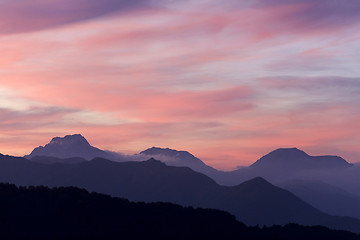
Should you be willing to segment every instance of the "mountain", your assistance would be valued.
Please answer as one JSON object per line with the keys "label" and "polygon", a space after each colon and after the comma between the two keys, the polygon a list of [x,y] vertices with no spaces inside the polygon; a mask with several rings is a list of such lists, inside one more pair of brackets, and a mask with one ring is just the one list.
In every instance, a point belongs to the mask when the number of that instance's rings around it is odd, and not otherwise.
{"label": "mountain", "polygon": [[212,178],[216,178],[220,175],[224,173],[213,168],[207,165],[198,158],[186,151],[179,151],[168,148],[153,147],[140,152],[140,155],[144,155],[147,157],[152,157],[165,163],[170,166],[188,167],[195,171],[202,173]]}
{"label": "mountain", "polygon": [[221,211],[209,209],[195,209],[167,203],[134,203],[125,199],[115,198],[102,194],[90,193],[85,190],[72,187],[62,188],[30,187],[26,188],[8,184],[0,184],[0,219],[1,225],[0,238],[4,240],[11,239],[65,239],[69,240],[76,239],[196,239],[249,239],[258,240],[285,239],[300,240],[304,239],[313,240],[323,239],[334,240],[338,239],[347,240],[358,240],[360,236],[349,232],[331,230],[320,226],[308,227],[290,224],[283,227],[277,226],[264,228],[254,227],[247,227],[228,213]]}
{"label": "mountain", "polygon": [[342,158],[337,156],[311,156],[303,151],[296,148],[279,148],[262,157],[254,163],[248,167],[239,168],[238,170],[227,172],[217,170],[207,165],[198,158],[194,156],[190,153],[185,151],[179,151],[167,148],[152,147],[140,153],[140,155],[155,158],[171,166],[184,166],[189,167],[195,171],[202,173],[210,177],[220,184],[224,185],[233,186],[258,176],[264,177],[272,182],[277,183],[293,179],[306,179],[314,177],[329,176],[337,172],[346,171],[354,166]]}
{"label": "mountain", "polygon": [[[171,166],[175,166],[188,167],[195,171],[202,173],[212,178],[219,184],[224,185],[233,186],[258,176],[263,177],[278,186],[284,187],[307,201],[321,210],[329,214],[359,217],[360,208],[356,204],[358,198],[360,198],[360,165],[347,163],[343,158],[336,156],[311,156],[303,151],[296,148],[282,148],[275,150],[264,156],[248,167],[243,167],[237,170],[229,172],[219,171],[207,165],[198,158],[186,151],[179,151],[167,148],[152,147],[138,154],[127,156],[112,152],[103,151],[90,145],[86,139],[79,134],[65,136],[62,138],[57,137],[44,147],[36,148],[30,155],[26,156],[33,161],[41,163],[62,163],[71,164],[100,157],[116,161],[142,161],[152,157],[162,161]],[[324,185],[320,185],[312,186],[314,182],[321,182],[329,186],[349,192],[350,196],[345,195],[338,191],[329,191],[329,188]],[[294,187],[294,181],[302,181],[301,186]],[[346,204],[340,205],[341,199]],[[285,185],[292,181],[292,185]]]}
{"label": "mountain", "polygon": [[[212,178],[218,183],[224,185],[235,185],[258,176],[264,177],[272,182],[276,183],[296,178],[301,179],[319,175],[320,170],[322,175],[331,171],[335,172],[353,167],[354,166],[338,156],[311,156],[304,152],[296,148],[280,148],[262,157],[253,164],[248,167],[244,167],[234,171],[228,172],[219,171],[207,165],[198,158],[186,151],[179,151],[167,148],[163,148],[153,147],[143,151],[139,154],[129,156],[118,153],[106,151],[91,146],[87,140],[80,134],[68,135],[62,138],[58,137],[53,138],[47,145],[35,148],[30,155],[24,156],[34,161],[43,162],[45,159],[51,162],[58,162],[71,163],[81,161],[81,158],[88,160],[98,157],[120,162],[125,161],[142,161],[152,157],[157,159],[171,166],[189,167],[195,171],[202,173]],[[54,157],[54,159],[44,158],[41,156]]]}
{"label": "mountain", "polygon": [[63,158],[61,158],[46,156],[38,156],[36,155],[30,159],[30,161],[35,162],[48,164],[59,163],[71,164],[83,162],[88,160],[85,159],[80,157]]}
{"label": "mountain", "polygon": [[360,197],[356,195],[350,193],[342,189],[320,181],[310,180],[290,180],[277,185],[282,188],[288,190],[293,193],[320,210],[330,214],[342,216],[349,216],[353,217],[360,218]]}
{"label": "mountain", "polygon": [[[353,223],[354,218],[345,217],[341,218],[328,215],[321,212],[288,191],[275,186],[271,184],[262,178],[258,177],[233,187],[230,187],[224,199],[222,199],[222,203],[226,202],[226,208],[220,208],[234,213],[241,222],[243,216],[246,216],[245,224],[246,223],[251,225],[258,224],[258,218],[262,218],[263,220],[261,224],[269,225],[276,220],[276,224],[284,224],[288,222],[293,222],[305,225],[323,225],[332,228],[336,228],[350,226],[353,231],[358,227],[356,227],[358,220],[357,219]],[[238,208],[235,210],[230,211],[232,207]]]}
{"label": "mountain", "polygon": [[311,156],[303,151],[296,148],[282,148],[275,150],[264,156],[248,167],[244,167],[221,176],[221,178],[217,178],[216,181],[221,184],[228,185],[234,185],[257,176],[261,176],[274,183],[277,183],[294,179],[309,179],[313,178],[316,179],[325,175],[332,175],[337,172],[344,172],[351,169],[355,166],[349,163],[341,157],[335,156]]}
{"label": "mountain", "polygon": [[338,229],[342,229],[360,232],[360,221],[354,218],[330,216],[312,207],[291,193],[275,186],[260,178],[256,178],[233,187],[220,186],[213,180],[205,175],[196,172],[187,167],[178,167],[168,166],[161,162],[154,159],[142,162],[115,162],[100,158],[75,164],[43,164],[30,161],[24,158],[17,158],[0,155],[0,182],[8,182],[20,185],[41,185],[53,187],[62,186],[74,186],[84,188],[89,191],[103,193],[118,197],[124,197],[134,201],[156,202],[160,201],[176,203],[185,206],[212,208],[228,211],[236,216],[238,220],[250,225],[261,224],[271,225],[276,224],[297,223],[307,225],[322,225]]}
{"label": "mountain", "polygon": [[49,143],[44,146],[40,146],[34,149],[30,154],[25,156],[25,158],[31,159],[36,156],[45,156],[54,157],[62,159],[65,159],[77,157],[83,158],[87,160],[90,160],[96,157],[105,157],[103,158],[111,157],[111,154],[107,152],[94,147],[90,145],[88,141],[80,134],[75,134],[73,135],[67,135],[64,137],[54,137]]}
{"label": "mountain", "polygon": [[303,151],[296,148],[279,148],[262,157],[249,167],[255,169],[280,169],[291,171],[311,170],[315,170],[347,168],[353,166],[342,158],[337,156],[311,156]]}
{"label": "mountain", "polygon": [[194,170],[205,174],[213,178],[218,178],[224,173],[213,168],[207,165],[187,151],[180,151],[164,148],[153,147],[143,151],[139,154],[131,155],[124,155],[119,153],[102,150],[92,146],[89,143],[82,135],[78,134],[68,135],[64,137],[54,137],[49,143],[44,146],[40,146],[34,149],[30,154],[25,156],[25,158],[38,162],[46,163],[45,160],[49,163],[61,162],[66,163],[72,163],[82,161],[81,159],[91,160],[97,157],[108,159],[115,161],[143,161],[152,157],[157,159],[171,166],[176,166],[189,167]]}
{"label": "mountain", "polygon": [[311,156],[304,152],[296,148],[280,148],[264,156],[251,165],[232,172],[228,172],[223,178],[216,178],[217,182],[227,185],[234,185],[238,183],[252,178],[258,176],[264,177],[275,185],[288,190],[318,209],[329,214],[343,216],[360,217],[360,167],[349,163],[342,158],[337,156]]}

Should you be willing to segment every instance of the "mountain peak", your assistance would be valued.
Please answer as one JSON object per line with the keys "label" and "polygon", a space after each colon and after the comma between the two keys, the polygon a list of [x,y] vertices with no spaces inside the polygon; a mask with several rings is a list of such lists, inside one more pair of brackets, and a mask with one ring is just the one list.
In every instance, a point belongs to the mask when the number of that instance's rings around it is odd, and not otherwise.
{"label": "mountain peak", "polygon": [[88,141],[80,134],[75,134],[71,135],[67,135],[64,137],[55,137],[47,144],[54,145],[58,145],[71,144],[75,144],[90,145]]}
{"label": "mountain peak", "polygon": [[279,148],[273,151],[266,155],[271,155],[275,156],[275,155],[279,157],[279,156],[294,157],[308,157],[309,155],[302,150],[299,149],[295,147],[291,148]]}
{"label": "mountain peak", "polygon": [[217,174],[217,170],[207,165],[198,158],[186,151],[180,151],[168,148],[151,147],[139,153],[148,157],[152,157],[165,163],[169,166],[188,167],[195,171],[203,173],[207,175],[210,174]]}
{"label": "mountain peak", "polygon": [[261,177],[255,177],[235,186],[233,187],[236,189],[241,192],[246,192],[250,194],[257,194],[260,192],[266,196],[270,198],[272,198],[274,193],[278,191],[279,189],[265,179]]}
{"label": "mountain peak", "polygon": [[162,165],[160,166],[165,166],[166,164],[162,162],[151,157],[150,159],[143,161],[146,165],[147,164],[159,166]]}
{"label": "mountain peak", "polygon": [[266,187],[273,186],[272,184],[265,179],[261,177],[257,177],[253,178],[242,183],[239,185],[246,186],[244,185],[252,187],[256,186],[257,187],[261,186]]}
{"label": "mountain peak", "polygon": [[352,165],[347,162],[342,158],[335,156],[310,156],[305,152],[297,148],[280,148],[273,151],[262,157],[249,167],[256,168],[261,168],[269,170],[272,169],[292,170],[315,169],[335,168],[348,167]]}
{"label": "mountain peak", "polygon": [[29,159],[30,159],[36,156],[44,156],[60,158],[67,158],[80,157],[85,159],[90,160],[96,157],[101,157],[106,158],[110,156],[104,151],[94,147],[90,145],[88,141],[80,134],[74,134],[72,135],[67,135],[63,137],[54,137],[49,143],[44,146],[40,146],[36,148],[32,151],[30,155],[24,156]]}
{"label": "mountain peak", "polygon": [[180,157],[178,156],[186,157],[190,157],[195,158],[192,154],[186,151],[180,151],[168,148],[152,147],[140,152],[140,154],[142,154],[155,156],[158,155],[162,155],[170,157]]}
{"label": "mountain peak", "polygon": [[192,165],[195,164],[199,166],[201,166],[205,165],[202,161],[190,153],[186,151],[180,151],[168,148],[152,147],[141,152],[139,153],[150,157],[153,157],[170,165],[177,166],[187,166],[191,168],[195,166]]}

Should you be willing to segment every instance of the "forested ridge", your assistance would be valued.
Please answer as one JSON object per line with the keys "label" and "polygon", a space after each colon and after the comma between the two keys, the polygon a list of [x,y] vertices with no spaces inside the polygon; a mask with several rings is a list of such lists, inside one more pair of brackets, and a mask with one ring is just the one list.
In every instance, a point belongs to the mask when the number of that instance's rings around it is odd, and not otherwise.
{"label": "forested ridge", "polygon": [[345,240],[360,239],[359,235],[344,231],[336,231],[323,227],[306,227],[294,224],[289,224],[283,227],[277,226],[261,228],[257,227],[248,227],[237,221],[233,215],[223,211],[207,209],[196,209],[169,203],[136,203],[120,198],[114,198],[104,194],[90,193],[83,189],[72,187],[49,188],[41,186],[35,187],[20,187],[10,184],[0,184],[0,239],[7,239],[142,239],[146,238],[159,239],[196,239],[200,238],[221,239],[287,239],[291,240],[304,239],[340,239]]}

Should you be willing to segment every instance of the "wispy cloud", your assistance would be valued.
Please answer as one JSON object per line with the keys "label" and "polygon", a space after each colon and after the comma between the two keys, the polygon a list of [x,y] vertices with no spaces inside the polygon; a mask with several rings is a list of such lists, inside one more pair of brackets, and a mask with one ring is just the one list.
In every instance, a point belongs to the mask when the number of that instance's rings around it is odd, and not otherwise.
{"label": "wispy cloud", "polygon": [[122,0],[104,0],[100,1],[92,0],[53,0],[49,1],[45,0],[29,0],[25,1],[17,0],[5,0],[0,3],[0,34],[17,33],[41,30],[66,24],[73,23],[99,17],[116,12],[125,12],[137,9],[142,9],[150,7],[150,0],[134,0],[130,1]]}
{"label": "wispy cloud", "polygon": [[[336,149],[352,161],[357,161],[356,145],[359,141],[359,86],[360,79],[359,56],[359,3],[350,0],[345,4],[338,1],[302,1],[298,0],[252,1],[145,1],[84,1],[7,0],[0,3],[0,95],[1,120],[0,151],[7,153],[28,153],[34,145],[44,144],[51,136],[79,132],[83,134],[95,145],[110,150],[136,152],[153,145],[188,150],[214,166],[226,168],[252,162],[265,153],[277,147],[296,146],[322,154],[331,148]],[[16,144],[21,134],[26,136],[18,149],[12,148],[10,143]]]}
{"label": "wispy cloud", "polygon": [[298,6],[298,10],[285,17],[289,21],[285,24],[292,24],[300,27],[302,26],[306,26],[311,29],[326,28],[332,28],[341,26],[345,27],[349,24],[359,23],[360,19],[358,12],[360,11],[360,4],[358,1],[354,0],[347,1],[346,3],[340,1],[334,0],[319,0],[315,1],[309,0],[276,0],[272,1],[260,0],[255,4],[260,7],[281,7]]}

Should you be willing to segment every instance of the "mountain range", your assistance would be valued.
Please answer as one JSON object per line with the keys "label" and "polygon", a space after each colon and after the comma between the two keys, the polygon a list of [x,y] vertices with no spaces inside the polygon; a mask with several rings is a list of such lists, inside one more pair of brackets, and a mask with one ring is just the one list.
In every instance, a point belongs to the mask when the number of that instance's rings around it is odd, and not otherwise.
{"label": "mountain range", "polygon": [[281,148],[273,151],[265,155],[248,167],[242,167],[237,170],[228,172],[220,171],[209,166],[190,153],[185,151],[179,151],[167,148],[153,147],[131,156],[127,156],[122,154],[101,150],[90,145],[88,141],[80,134],[66,136],[62,138],[58,137],[54,138],[47,144],[43,147],[39,147],[34,149],[31,154],[24,156],[34,162],[43,163],[63,163],[70,164],[84,162],[96,157],[100,157],[115,161],[143,161],[152,157],[165,163],[169,166],[188,167],[195,171],[202,173],[215,180],[218,184],[230,186],[234,186],[259,176],[295,194],[317,208],[329,214],[355,217],[360,218],[360,207],[358,203],[360,190],[360,181],[353,181],[359,179],[360,173],[359,166],[348,163],[343,158],[336,156],[311,156],[296,148]]}
{"label": "mountain range", "polygon": [[360,220],[353,218],[332,216],[319,211],[291,193],[273,185],[262,178],[258,177],[232,187],[219,185],[212,179],[187,167],[179,167],[169,166],[155,159],[139,162],[115,162],[101,158],[70,164],[58,163],[48,164],[33,162],[23,158],[0,155],[0,182],[8,182],[23,186],[36,185],[42,185],[51,187],[68,186],[74,186],[87,189],[88,191],[109,194],[113,196],[126,198],[133,201],[158,202],[170,202],[188,206],[219,209],[227,211],[235,215],[238,220],[250,225],[263,224],[268,225],[294,223],[306,225],[321,225],[336,229],[343,229],[355,232],[360,232]]}
{"label": "mountain range", "polygon": [[[358,164],[351,164],[339,156],[324,155],[326,156],[311,156],[299,149],[295,148],[279,148],[265,155],[248,167],[242,167],[237,170],[228,172],[220,171],[207,165],[197,157],[186,151],[179,151],[167,148],[152,147],[134,155],[125,155],[120,153],[102,150],[91,146],[87,140],[79,134],[74,135],[68,135],[62,138],[58,137],[53,138],[48,144],[36,148],[25,158],[32,159],[36,156],[46,156],[70,159],[68,158],[78,157],[90,160],[96,157],[100,157],[116,161],[142,161],[152,157],[161,161],[171,166],[187,166],[194,170],[205,174],[212,178],[220,184],[225,185],[235,185],[254,177],[261,176],[274,183],[295,179],[300,179],[311,180],[316,179],[331,184],[333,183],[339,187],[360,193],[360,185],[349,184],[346,174],[356,178],[360,165]],[[345,181],[333,181],[333,174],[337,175],[342,174]]]}
{"label": "mountain range", "polygon": [[300,197],[307,202],[320,210],[333,215],[346,216],[350,216],[360,218],[360,197],[357,195],[348,192],[340,188],[320,181],[314,180],[290,180],[285,182],[278,184],[278,186],[291,192]]}
{"label": "mountain range", "polygon": [[194,170],[205,174],[212,178],[220,184],[227,185],[235,185],[254,177],[261,176],[273,182],[279,182],[295,178],[302,178],[315,173],[320,173],[350,169],[355,166],[338,156],[311,156],[303,151],[296,148],[279,148],[265,155],[248,167],[242,167],[237,170],[228,172],[220,171],[207,165],[197,157],[186,151],[179,151],[167,148],[153,147],[142,151],[138,154],[128,156],[123,154],[99,149],[90,145],[88,141],[80,134],[76,134],[63,137],[55,137],[46,145],[35,148],[30,154],[25,156],[25,158],[40,161],[34,157],[44,156],[70,160],[68,159],[76,157],[88,160],[99,157],[115,161],[142,161],[152,157],[165,163],[170,166],[184,166],[189,167]]}

